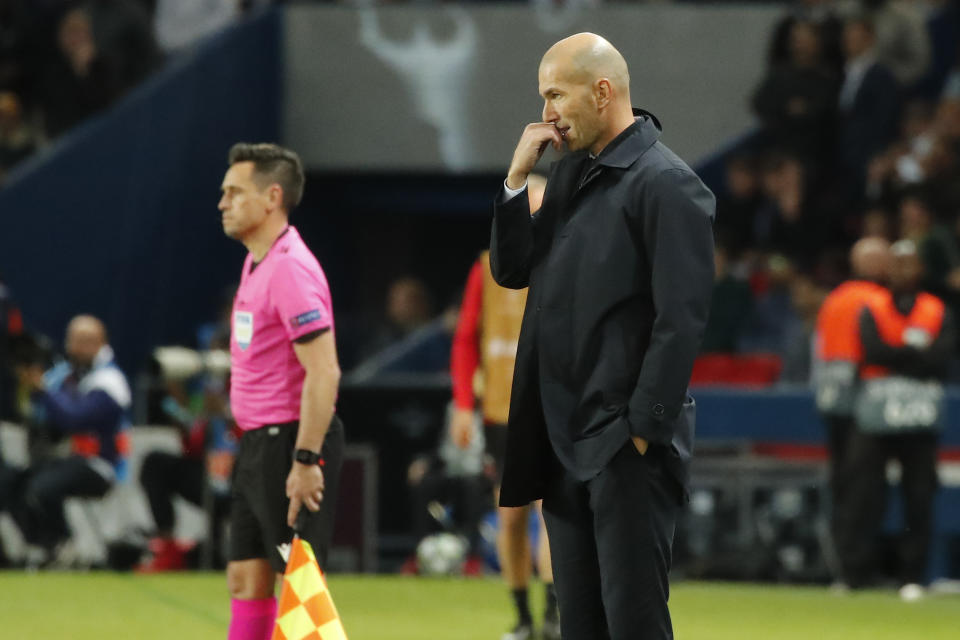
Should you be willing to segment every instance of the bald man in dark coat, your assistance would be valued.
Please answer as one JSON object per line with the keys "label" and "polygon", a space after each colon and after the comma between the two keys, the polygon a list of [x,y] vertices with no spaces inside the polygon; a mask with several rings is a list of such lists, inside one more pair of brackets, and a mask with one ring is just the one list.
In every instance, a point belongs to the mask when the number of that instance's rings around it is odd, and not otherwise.
{"label": "bald man in dark coat", "polygon": [[[521,136],[502,189],[495,202],[490,262],[494,277],[503,287],[530,287],[519,343],[509,419],[508,446],[500,499],[503,506],[519,506],[542,497],[551,550],[564,640],[625,640],[673,638],[667,601],[671,548],[677,515],[684,501],[693,440],[695,405],[686,388],[706,323],[713,279],[713,195],[681,159],[658,141],[661,128],[653,114],[631,108],[628,66],[611,43],[593,34],[579,34],[556,43],[545,55],[539,67],[539,89],[544,100],[543,121],[528,125]],[[551,168],[542,208],[531,217],[526,204],[525,181],[548,143],[569,152]]]}

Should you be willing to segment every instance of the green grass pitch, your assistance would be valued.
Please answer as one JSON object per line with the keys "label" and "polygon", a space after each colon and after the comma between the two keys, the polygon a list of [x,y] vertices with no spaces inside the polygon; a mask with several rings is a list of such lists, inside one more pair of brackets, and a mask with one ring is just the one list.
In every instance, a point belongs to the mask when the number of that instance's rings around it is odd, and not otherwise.
{"label": "green grass pitch", "polygon": [[[225,639],[228,620],[228,601],[222,574],[189,573],[148,576],[105,573],[30,573],[0,573],[0,639],[64,638],[71,640]],[[674,586],[671,602],[677,640],[931,640],[960,638],[960,596],[933,596],[916,603],[902,603],[893,592],[868,592],[839,596],[821,588],[682,582]],[[350,640],[496,640],[511,622],[508,593],[496,579],[422,579],[381,576],[369,577],[335,575],[328,581]],[[532,594],[536,614],[542,607],[542,592],[536,588]]]}

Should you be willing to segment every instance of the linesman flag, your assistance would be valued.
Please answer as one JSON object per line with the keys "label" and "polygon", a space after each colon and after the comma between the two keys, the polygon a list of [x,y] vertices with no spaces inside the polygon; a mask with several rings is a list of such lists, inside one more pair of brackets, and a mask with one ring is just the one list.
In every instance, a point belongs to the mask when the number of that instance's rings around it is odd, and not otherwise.
{"label": "linesman flag", "polygon": [[283,581],[276,622],[271,640],[348,640],[325,580],[309,543],[295,535],[290,546],[288,559]]}

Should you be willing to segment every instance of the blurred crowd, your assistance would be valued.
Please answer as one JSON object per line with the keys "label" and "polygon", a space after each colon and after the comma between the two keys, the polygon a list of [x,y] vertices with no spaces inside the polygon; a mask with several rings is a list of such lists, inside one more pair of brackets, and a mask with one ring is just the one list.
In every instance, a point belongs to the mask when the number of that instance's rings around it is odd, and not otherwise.
{"label": "blurred crowd", "polygon": [[202,38],[227,26],[253,8],[274,3],[269,0],[49,0],[0,0],[0,185],[13,167],[89,117],[106,109],[162,66],[169,57],[188,49]]}
{"label": "blurred crowd", "polygon": [[[11,169],[92,115],[105,110],[177,54],[188,50],[201,40],[232,24],[246,13],[265,6],[285,4],[291,0],[0,0],[0,188]],[[356,0],[299,0],[304,2],[364,5]],[[397,0],[375,0],[379,3],[402,4]],[[585,0],[585,5],[595,5],[597,0]],[[402,0],[413,5],[416,0]]]}
{"label": "blurred crowd", "polygon": [[766,72],[751,96],[751,106],[760,123],[760,131],[726,160],[724,189],[718,195],[716,293],[703,351],[713,353],[768,352],[782,358],[782,380],[802,382],[809,378],[809,340],[821,299],[847,276],[846,250],[860,237],[879,236],[891,241],[907,237],[918,244],[925,270],[924,286],[956,308],[960,300],[960,73],[955,40],[947,42],[952,69],[937,71],[932,52],[945,53],[932,42],[931,17],[939,14],[956,17],[956,7],[947,2],[798,0],[772,32]]}
{"label": "blurred crowd", "polygon": [[[25,451],[5,451],[0,438],[0,514],[8,513],[22,543],[14,564],[36,566],[83,566],[65,508],[67,499],[102,499],[118,484],[137,483],[146,498],[152,520],[135,525],[129,516],[112,515],[121,525],[124,542],[112,542],[107,561],[116,568],[130,568],[139,562],[139,570],[147,572],[224,564],[223,539],[231,473],[238,435],[229,408],[229,304],[219,319],[198,327],[196,348],[158,347],[136,386],[131,385],[115,362],[107,328],[97,317],[79,314],[70,322],[61,351],[52,341],[30,330],[0,279],[0,421],[23,426]],[[179,497],[203,509],[209,517],[210,530],[203,542],[174,539],[176,520],[173,500]],[[147,445],[132,467],[129,427],[135,414],[143,421],[171,431],[173,438],[160,438]],[[11,562],[0,534],[0,567]]]}

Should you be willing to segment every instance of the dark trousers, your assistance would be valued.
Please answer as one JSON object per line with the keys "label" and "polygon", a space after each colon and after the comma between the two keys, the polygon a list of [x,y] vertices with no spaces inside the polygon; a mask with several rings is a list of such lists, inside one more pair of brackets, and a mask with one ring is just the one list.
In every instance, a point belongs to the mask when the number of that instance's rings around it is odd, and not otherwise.
{"label": "dark trousers", "polygon": [[830,523],[832,540],[835,548],[838,552],[839,541],[843,538],[849,528],[848,522],[845,518],[848,514],[842,506],[844,502],[843,494],[849,483],[843,474],[847,466],[847,460],[848,446],[854,430],[853,419],[848,416],[824,415],[823,419],[827,428],[828,470],[828,477],[831,502],[831,519]]}
{"label": "dark trousers", "polygon": [[642,457],[629,441],[598,476],[587,482],[579,482],[557,464],[550,492],[543,499],[543,510],[549,538],[563,640],[661,640],[674,638],[668,604],[672,543],[682,492],[678,483],[665,469],[662,448],[654,446]]}
{"label": "dark trousers", "polygon": [[[159,536],[170,536],[175,524],[174,520],[173,497],[177,495],[200,507],[205,508],[204,495],[206,479],[203,459],[157,451],[149,453],[144,460],[140,475],[140,482],[147,496]],[[211,530],[210,541],[216,554],[221,555],[219,545],[230,506],[230,499],[228,494],[219,495],[212,495],[212,513],[209,513]]]}
{"label": "dark trousers", "polygon": [[64,501],[70,497],[101,497],[111,488],[109,481],[93,469],[84,457],[73,456],[68,458],[49,460],[19,472],[12,482],[13,499],[8,509],[20,528],[27,542],[51,549],[71,535],[64,513]]}
{"label": "dark trousers", "polygon": [[485,513],[490,509],[492,501],[491,497],[492,489],[490,481],[484,475],[450,476],[441,468],[429,470],[418,483],[411,486],[411,496],[415,531],[419,539],[442,528],[428,511],[428,506],[431,501],[437,501],[452,507],[452,517],[454,529],[469,540],[472,552],[477,552],[480,540],[479,525]]}
{"label": "dark trousers", "polygon": [[149,501],[150,508],[159,533],[168,535],[174,526],[173,496],[178,495],[198,506],[203,503],[204,466],[202,460],[158,451],[147,455],[141,468],[140,481]]}
{"label": "dark trousers", "polygon": [[[156,451],[147,455],[141,469],[140,480],[148,499],[158,532],[167,536],[174,527],[173,497],[177,495],[198,506],[203,506],[205,482],[206,483],[204,464],[202,459]],[[229,496],[214,497],[214,518],[218,519],[229,511]]]}
{"label": "dark trousers", "polygon": [[920,431],[911,433],[878,436],[855,432],[850,440],[845,476],[848,484],[844,498],[844,507],[850,527],[844,536],[841,551],[846,581],[855,586],[869,584],[878,571],[878,538],[887,502],[886,466],[889,459],[899,460],[902,471],[900,484],[904,505],[905,526],[900,545],[900,580],[904,583],[922,583],[927,566],[929,542],[932,530],[933,504],[938,483],[936,465],[938,435],[933,432]]}
{"label": "dark trousers", "polygon": [[6,464],[0,458],[0,512],[8,510],[14,502],[19,489],[20,479],[24,471],[10,466]]}
{"label": "dark trousers", "polygon": [[[0,460],[0,513],[8,510],[13,501],[17,480],[19,474],[18,470],[5,464],[1,457]],[[0,539],[0,567],[7,567],[8,561],[4,548],[2,539]]]}

